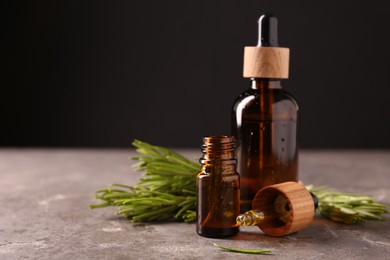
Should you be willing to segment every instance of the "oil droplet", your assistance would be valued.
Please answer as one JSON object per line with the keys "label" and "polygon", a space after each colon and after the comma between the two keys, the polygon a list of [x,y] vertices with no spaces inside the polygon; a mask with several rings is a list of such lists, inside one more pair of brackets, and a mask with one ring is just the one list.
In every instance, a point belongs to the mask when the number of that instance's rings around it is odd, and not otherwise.
{"label": "oil droplet", "polygon": [[281,149],[283,153],[285,150],[285,148],[283,147]]}
{"label": "oil droplet", "polygon": [[285,138],[281,138],[281,141],[284,142],[285,140]]}

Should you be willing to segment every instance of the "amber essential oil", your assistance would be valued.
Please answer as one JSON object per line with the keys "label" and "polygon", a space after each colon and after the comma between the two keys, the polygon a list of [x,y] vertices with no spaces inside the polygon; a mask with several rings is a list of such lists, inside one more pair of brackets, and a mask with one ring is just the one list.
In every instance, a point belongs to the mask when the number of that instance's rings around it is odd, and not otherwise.
{"label": "amber essential oil", "polygon": [[204,137],[202,149],[203,155],[200,161],[202,165],[201,171],[197,176],[197,215],[196,230],[199,235],[206,237],[223,237],[234,236],[239,232],[239,228],[236,222],[236,218],[240,212],[240,184],[239,175],[236,170],[235,144],[234,137],[230,136],[212,136],[210,137]]}

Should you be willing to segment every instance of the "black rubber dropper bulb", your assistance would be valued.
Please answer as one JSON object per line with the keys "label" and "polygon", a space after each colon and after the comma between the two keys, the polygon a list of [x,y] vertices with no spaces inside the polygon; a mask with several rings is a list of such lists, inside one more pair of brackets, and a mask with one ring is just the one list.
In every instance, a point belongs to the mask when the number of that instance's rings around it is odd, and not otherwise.
{"label": "black rubber dropper bulb", "polygon": [[260,16],[260,17],[258,21],[258,31],[259,29],[258,42],[257,47],[279,47],[277,35],[278,33],[278,22],[276,17],[271,13],[265,13]]}
{"label": "black rubber dropper bulb", "polygon": [[314,193],[310,192],[310,194],[312,197],[315,209],[319,208],[318,207],[318,203],[319,205],[318,199],[316,195]]}

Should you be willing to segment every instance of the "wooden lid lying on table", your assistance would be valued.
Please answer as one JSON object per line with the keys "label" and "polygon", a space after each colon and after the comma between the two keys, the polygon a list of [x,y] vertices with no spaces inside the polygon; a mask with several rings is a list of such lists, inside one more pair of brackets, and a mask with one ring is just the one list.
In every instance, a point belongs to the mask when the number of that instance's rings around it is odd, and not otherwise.
{"label": "wooden lid lying on table", "polygon": [[[257,212],[264,212],[265,219],[258,226],[264,233],[270,236],[283,236],[298,231],[307,227],[312,221],[314,216],[315,208],[312,196],[303,184],[295,182],[287,182],[269,186],[262,189],[257,193],[253,201],[252,209]],[[278,215],[278,210],[275,205],[281,199],[286,202],[288,215],[283,217],[272,217]]]}

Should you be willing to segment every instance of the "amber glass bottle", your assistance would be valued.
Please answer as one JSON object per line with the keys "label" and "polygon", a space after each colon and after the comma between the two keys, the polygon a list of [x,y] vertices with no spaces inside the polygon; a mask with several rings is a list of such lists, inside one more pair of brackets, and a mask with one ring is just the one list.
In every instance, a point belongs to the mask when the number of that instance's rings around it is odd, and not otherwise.
{"label": "amber glass bottle", "polygon": [[240,230],[236,222],[236,218],[240,212],[240,188],[239,176],[236,170],[235,143],[234,137],[230,136],[211,136],[209,137],[204,137],[202,149],[203,155],[200,161],[202,165],[201,171],[197,176],[197,217],[196,230],[199,235],[207,237],[224,237],[236,235]]}
{"label": "amber glass bottle", "polygon": [[298,105],[294,98],[282,89],[280,79],[288,77],[289,48],[278,48],[277,37],[277,19],[271,14],[263,14],[259,20],[259,44],[255,47],[246,47],[244,61],[244,77],[251,78],[252,82],[251,88],[243,92],[238,98],[233,106],[232,121],[232,130],[237,142],[238,171],[241,178],[241,213],[251,209],[252,201],[257,192],[263,187],[283,182],[298,180]]}

